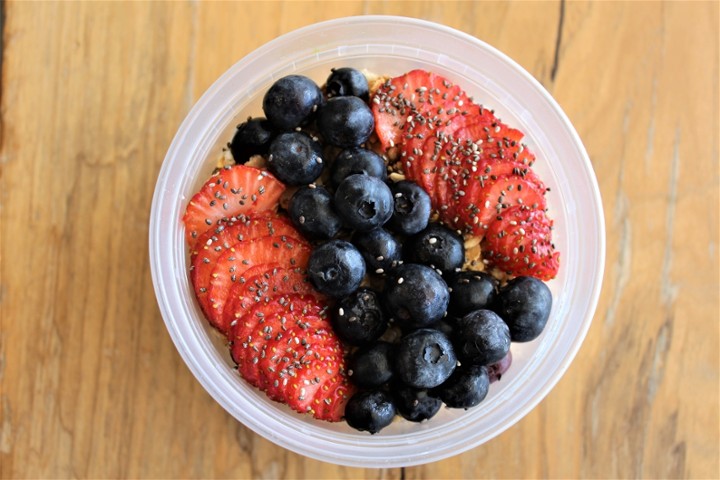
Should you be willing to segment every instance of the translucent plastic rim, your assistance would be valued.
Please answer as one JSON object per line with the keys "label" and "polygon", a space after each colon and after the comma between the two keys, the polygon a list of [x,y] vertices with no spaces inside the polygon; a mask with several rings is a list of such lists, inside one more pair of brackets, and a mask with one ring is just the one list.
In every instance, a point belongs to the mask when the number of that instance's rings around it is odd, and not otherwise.
{"label": "translucent plastic rim", "polygon": [[[544,398],[564,374],[580,347],[592,321],[601,289],[605,258],[605,227],[599,188],[588,156],[577,133],[557,103],[533,77],[507,56],[476,38],[442,25],[410,18],[390,16],[361,16],[343,18],[308,26],[279,37],[246,56],[218,79],[199,100],[183,122],[170,147],[160,171],[151,207],[149,252],[153,282],[161,313],[176,347],[193,374],[214,399],[234,417],[257,433],[280,446],[315,459],[346,466],[386,468],[422,464],[456,455],[492,439],[520,420]],[[225,362],[211,341],[197,314],[188,280],[184,238],[180,220],[187,200],[182,194],[197,178],[204,159],[187,152],[205,152],[232,118],[234,106],[228,103],[228,84],[239,77],[274,77],[279,74],[277,61],[299,62],[355,50],[373,53],[375,38],[367,38],[367,46],[335,46],[327,52],[321,48],[287,54],[294,46],[312,40],[321,45],[324,32],[351,27],[393,32],[391,40],[384,36],[377,41],[384,54],[389,50],[403,57],[431,53],[439,65],[467,65],[461,73],[472,77],[473,58],[481,56],[513,81],[513,91],[535,115],[542,112],[545,129],[567,146],[560,178],[562,200],[568,208],[574,242],[596,247],[582,253],[569,251],[564,263],[583,267],[571,268],[563,286],[578,289],[566,294],[569,298],[552,312],[562,318],[544,333],[538,351],[520,376],[480,411],[465,414],[436,425],[429,422],[415,432],[400,435],[376,436],[332,430],[283,412],[270,403],[254,401],[258,394],[237,379],[237,372],[223,366]],[[575,199],[567,196],[569,190],[581,194],[590,212],[573,216]],[[419,34],[428,39],[404,44],[402,36],[415,37]],[[570,341],[557,342],[558,328]],[[546,373],[540,381],[531,375],[539,371]]]}

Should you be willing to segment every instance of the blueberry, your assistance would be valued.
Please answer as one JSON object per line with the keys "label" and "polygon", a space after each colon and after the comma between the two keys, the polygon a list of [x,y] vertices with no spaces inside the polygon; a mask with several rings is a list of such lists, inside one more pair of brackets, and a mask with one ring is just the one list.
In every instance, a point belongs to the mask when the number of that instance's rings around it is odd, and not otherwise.
{"label": "blueberry", "polygon": [[509,369],[512,363],[512,352],[513,351],[509,350],[506,356],[499,361],[494,363],[487,367],[490,380],[490,383],[501,380],[502,375]]}
{"label": "blueberry", "polygon": [[353,237],[353,242],[361,252],[365,260],[368,270],[380,274],[382,274],[389,271],[400,263],[402,259],[402,249],[400,244],[392,234],[382,228],[377,228],[368,232],[357,232]]}
{"label": "blueberry", "polygon": [[362,287],[356,291],[340,299],[337,304],[331,317],[333,329],[340,339],[349,344],[359,346],[371,344],[383,335],[388,325],[388,321],[382,310],[378,296],[374,291],[368,288]]}
{"label": "blueberry", "polygon": [[461,361],[479,365],[490,365],[505,357],[510,348],[511,341],[509,328],[501,318],[491,310],[477,310],[460,319],[456,328],[455,347],[457,355]]}
{"label": "blueberry", "polygon": [[270,143],[275,134],[271,123],[265,118],[259,117],[257,118],[250,118],[238,126],[230,144],[228,145],[234,159],[237,164],[244,164],[254,155],[262,155],[267,154]]}
{"label": "blueberry", "polygon": [[431,212],[431,201],[429,196],[426,191],[415,182],[404,180],[391,185],[394,201],[393,213],[389,223],[390,228],[399,233],[406,235],[412,235],[421,231],[427,227]]}
{"label": "blueberry", "polygon": [[387,177],[387,170],[385,162],[383,158],[375,152],[359,147],[352,147],[341,151],[336,157],[330,168],[330,178],[333,185],[337,186],[348,176],[354,174],[364,174],[378,178],[385,181]]}
{"label": "blueberry", "polygon": [[266,93],[263,99],[263,110],[267,118],[276,129],[284,131],[289,131],[308,123],[322,103],[323,99],[321,90],[315,82],[307,77],[299,75],[290,75],[281,78],[274,83]]}
{"label": "blueberry", "polygon": [[393,376],[393,364],[395,349],[394,345],[380,341],[371,346],[357,350],[350,358],[348,362],[348,374],[352,382],[360,388],[370,388],[379,387],[385,384],[391,380]]}
{"label": "blueberry", "polygon": [[533,277],[517,277],[506,284],[499,292],[497,304],[495,309],[498,314],[509,325],[512,341],[519,342],[527,342],[533,340],[539,336],[545,327],[552,307],[552,295],[547,285],[540,280]]}
{"label": "blueberry", "polygon": [[303,185],[311,183],[319,177],[323,170],[322,157],[322,146],[306,134],[301,132],[292,132],[279,135],[270,143],[268,159],[268,168],[279,180],[288,185]]}
{"label": "blueberry", "polygon": [[349,426],[360,431],[367,431],[372,434],[376,433],[390,424],[393,420],[396,414],[396,408],[389,394],[382,391],[362,391],[352,396],[348,401],[345,408],[345,419]]}
{"label": "blueberry", "polygon": [[381,226],[389,219],[392,213],[392,195],[388,186],[377,178],[361,174],[355,174],[349,176],[337,187],[334,198],[336,210],[340,215],[348,227],[362,231],[368,231]]}
{"label": "blueberry", "polygon": [[444,334],[437,330],[431,329],[419,329],[401,338],[398,348],[395,366],[395,372],[398,377],[405,385],[419,389],[433,388],[440,385],[448,379],[456,367],[457,359],[450,341]]}
{"label": "blueberry", "polygon": [[397,321],[402,327],[423,327],[428,326],[439,320],[445,315],[449,301],[449,293],[447,285],[439,274],[429,267],[416,264],[404,264],[396,267],[388,277],[383,294],[383,300],[387,310]]}
{"label": "blueberry", "polygon": [[329,99],[319,110],[317,114],[317,127],[327,143],[342,148],[354,147],[362,144],[367,141],[374,129],[374,115],[366,103],[358,97],[335,97]]}
{"label": "blueberry", "polygon": [[314,249],[310,256],[308,263],[308,276],[317,290],[332,297],[344,297],[357,290],[365,275],[365,265],[362,255],[351,243],[341,240],[331,240]]}
{"label": "blueberry", "polygon": [[289,204],[289,215],[294,225],[307,237],[311,239],[330,239],[338,233],[342,226],[342,221],[332,207],[332,195],[322,186],[304,186],[299,188],[291,198]]}
{"label": "blueberry", "polygon": [[392,393],[397,410],[400,415],[407,420],[414,422],[420,422],[432,418],[441,408],[442,402],[439,398],[431,397],[425,389],[417,389],[400,384],[393,385]]}
{"label": "blueberry", "polygon": [[483,401],[487,395],[490,383],[487,367],[476,365],[463,365],[455,370],[448,380],[439,387],[431,390],[430,395],[438,397],[444,402],[447,407],[454,408],[462,408],[466,409],[477,405]]}
{"label": "blueberry", "polygon": [[450,300],[449,311],[455,315],[462,316],[475,310],[491,308],[495,299],[497,294],[498,282],[494,277],[484,272],[467,271],[463,271],[452,275],[448,281],[448,285],[451,291]]}
{"label": "blueberry", "polygon": [[360,98],[367,102],[369,98],[369,88],[367,78],[358,70],[346,67],[344,68],[331,69],[331,73],[326,82],[326,90],[329,96],[355,96]]}
{"label": "blueberry", "polygon": [[433,223],[411,238],[407,245],[408,256],[409,260],[436,268],[445,273],[459,271],[465,260],[464,243],[462,237],[454,231],[437,223]]}

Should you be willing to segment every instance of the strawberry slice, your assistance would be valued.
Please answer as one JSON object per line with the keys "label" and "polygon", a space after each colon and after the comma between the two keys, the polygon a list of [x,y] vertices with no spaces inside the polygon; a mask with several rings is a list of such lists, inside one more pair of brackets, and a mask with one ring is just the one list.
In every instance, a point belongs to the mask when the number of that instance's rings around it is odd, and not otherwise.
{"label": "strawberry slice", "polygon": [[329,383],[336,383],[342,379],[345,371],[344,353],[342,346],[337,338],[333,337],[324,345],[319,345],[310,349],[307,355],[312,361],[304,362],[296,371],[296,376],[290,379],[286,388],[287,394],[297,399],[297,410],[301,412],[308,412],[316,414],[324,398],[321,388]]}
{"label": "strawberry slice", "polygon": [[490,224],[496,217],[502,215],[503,211],[514,206],[518,206],[534,210],[546,208],[545,191],[537,188],[535,184],[518,175],[510,174],[498,177],[494,180],[485,181],[481,179],[472,183],[462,196],[458,199],[453,221],[463,229],[476,235],[482,237]]}
{"label": "strawberry slice", "polygon": [[383,149],[387,149],[405,142],[404,128],[406,123],[417,124],[424,130],[431,131],[443,127],[447,121],[460,114],[464,105],[470,105],[470,101],[460,88],[441,76],[422,70],[413,70],[404,75],[387,80],[373,95],[372,106],[375,119],[375,129]]}
{"label": "strawberry slice", "polygon": [[405,174],[425,189],[430,195],[435,207],[439,209],[439,205],[433,197],[435,177],[453,162],[453,158],[457,150],[457,146],[453,140],[453,132],[465,126],[465,117],[457,116],[443,124],[442,128],[429,129],[427,124],[408,122],[405,126],[405,142],[402,146],[401,153],[401,160]]}
{"label": "strawberry slice", "polygon": [[209,178],[197,194],[193,196],[188,204],[183,219],[185,225],[186,239],[188,245],[193,246],[197,238],[209,229],[218,224],[220,219],[276,209],[279,199],[285,188],[283,184],[268,172],[260,169],[243,165],[234,165],[222,168]]}
{"label": "strawberry slice", "polygon": [[324,315],[325,307],[312,296],[289,295],[275,298],[270,302],[257,304],[232,327],[231,353],[240,373],[251,384],[265,391],[269,398],[286,404],[291,408],[302,413],[310,412],[317,418],[330,421],[338,421],[344,416],[344,405],[352,389],[345,374],[344,352],[341,344]]}
{"label": "strawberry slice", "polygon": [[305,242],[292,237],[284,236],[268,236],[237,244],[226,251],[217,259],[216,265],[212,272],[207,294],[208,310],[208,321],[222,332],[227,333],[228,325],[223,315],[224,307],[233,286],[236,282],[242,282],[243,275],[252,266],[272,263],[276,263],[286,269],[305,268],[311,251],[310,246]]}
{"label": "strawberry slice", "polygon": [[343,374],[334,376],[321,386],[313,400],[315,413],[313,414],[315,418],[331,422],[337,422],[342,420],[345,414],[345,407],[348,401],[356,390],[355,386],[351,384],[347,376]]}
{"label": "strawberry slice", "polygon": [[280,267],[276,262],[266,266],[262,265],[253,267],[244,273],[245,282],[236,282],[232,287],[227,301],[224,308],[225,323],[228,324],[244,315],[250,308],[259,303],[268,303],[276,297],[291,294],[311,295],[320,299],[320,294],[313,288],[304,272],[299,269],[288,269]]}
{"label": "strawberry slice", "polygon": [[534,163],[535,157],[521,141],[523,134],[518,130],[509,127],[493,115],[492,111],[475,105],[471,111],[473,120],[464,128],[458,129],[455,134],[456,140],[461,143],[468,145],[474,143],[484,159],[488,160],[509,161],[521,163],[530,166]]}
{"label": "strawberry slice", "polygon": [[211,309],[209,304],[208,295],[211,277],[217,261],[228,249],[241,242],[246,242],[269,235],[298,237],[300,235],[290,223],[282,217],[270,212],[251,217],[241,216],[228,219],[223,219],[215,226],[200,236],[191,251],[190,258],[191,265],[190,276],[198,301],[204,313],[208,316]]}
{"label": "strawberry slice", "polygon": [[294,410],[304,413],[311,409],[311,403],[317,392],[328,376],[335,375],[338,358],[342,356],[342,348],[337,338],[332,335],[330,324],[323,320],[325,328],[309,327],[302,329],[298,328],[288,331],[280,340],[268,347],[274,353],[266,357],[264,366],[266,367],[266,378],[271,381],[266,388]]}
{"label": "strawberry slice", "polygon": [[326,335],[330,325],[312,323],[322,309],[314,300],[312,309],[306,309],[311,300],[295,296],[291,297],[277,297],[272,302],[256,304],[241,318],[232,322],[229,335],[232,358],[238,366],[238,370],[245,379],[255,387],[265,389],[268,382],[267,371],[262,363],[266,357],[272,355],[272,349],[268,344],[281,338],[286,332],[300,323],[299,319],[287,316],[293,312],[305,312],[311,318],[302,322],[307,329],[311,323],[316,327],[320,327]]}
{"label": "strawberry slice", "polygon": [[551,238],[552,222],[541,209],[533,209],[520,205],[515,205],[502,212],[498,219],[489,225],[482,246],[485,260],[489,266],[498,268],[512,275],[526,275],[535,277],[542,280],[550,280],[556,276],[559,266],[559,252],[556,252]]}

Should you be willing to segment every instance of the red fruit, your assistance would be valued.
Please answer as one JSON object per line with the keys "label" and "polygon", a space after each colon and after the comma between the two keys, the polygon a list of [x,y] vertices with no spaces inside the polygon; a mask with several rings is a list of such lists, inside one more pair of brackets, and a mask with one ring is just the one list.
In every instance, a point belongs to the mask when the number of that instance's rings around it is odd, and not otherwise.
{"label": "red fruit", "polygon": [[[228,336],[231,346],[231,354],[242,376],[255,387],[265,389],[268,379],[262,363],[272,349],[268,350],[268,344],[275,341],[278,336],[295,327],[300,322],[293,316],[289,316],[294,309],[301,313],[310,302],[308,298],[294,297],[276,297],[272,302],[255,304],[243,317],[232,322]],[[313,300],[314,307],[305,314],[314,318],[319,318],[317,315],[323,307]],[[304,325],[310,325],[314,320],[304,320]],[[329,326],[322,325],[323,330],[327,332]]]}
{"label": "red fruit", "polygon": [[405,142],[403,132],[406,122],[421,124],[429,130],[444,126],[445,122],[461,112],[462,106],[470,103],[463,91],[441,76],[422,70],[413,70],[401,76],[389,79],[376,91],[371,102],[375,119],[375,129],[384,150]]}
{"label": "red fruit", "polygon": [[479,180],[472,182],[468,189],[463,191],[464,195],[458,198],[456,207],[454,221],[460,228],[477,236],[483,237],[489,225],[511,207],[518,206],[535,210],[546,208],[545,191],[539,190],[535,184],[518,175],[512,174],[497,177],[493,180]]}
{"label": "red fruit", "polygon": [[197,238],[209,229],[215,226],[221,219],[271,210],[276,210],[279,198],[286,187],[268,172],[256,168],[243,165],[235,165],[222,168],[208,179],[199,192],[192,197],[186,209],[183,219],[185,225],[186,239],[188,245],[193,246]]}
{"label": "red fruit", "polygon": [[447,123],[443,124],[442,128],[429,129],[427,124],[407,123],[405,127],[405,142],[401,147],[401,162],[406,176],[413,180],[425,189],[431,197],[434,207],[438,210],[440,205],[433,194],[436,175],[445,172],[447,167],[454,161],[454,157],[458,149],[453,139],[453,132],[465,125],[465,117],[457,116]]}
{"label": "red fruit", "polygon": [[535,157],[521,142],[523,135],[521,131],[509,127],[496,118],[491,111],[475,104],[468,115],[472,120],[468,120],[468,125],[464,128],[458,129],[455,134],[456,141],[468,146],[474,143],[484,160],[508,161],[517,162],[529,166],[534,163]]}
{"label": "red fruit", "polygon": [[199,237],[190,254],[191,269],[190,276],[198,301],[204,313],[208,316],[211,309],[209,303],[208,294],[212,272],[215,268],[217,260],[230,248],[241,242],[248,242],[258,238],[270,235],[298,237],[300,235],[288,221],[273,213],[265,212],[251,218],[246,216],[236,217],[219,221],[217,225],[209,230]]}
{"label": "red fruit", "polygon": [[[342,363],[343,350],[338,340],[330,332],[328,324],[324,338],[318,329],[314,335],[315,339],[309,338],[305,330],[289,332],[277,346],[278,366],[283,368],[279,372],[284,374],[281,378],[273,380],[274,385],[280,385],[284,401],[293,409],[301,413],[313,410],[312,403],[318,397],[320,388],[328,379],[339,374],[339,367]],[[291,359],[285,362],[281,359]],[[292,355],[298,357],[293,360]]]}
{"label": "red fruit", "polygon": [[344,405],[350,388],[345,373],[344,352],[328,321],[324,317],[325,306],[312,296],[290,295],[276,297],[268,303],[258,303],[233,325],[231,337],[231,352],[240,373],[249,383],[265,391],[269,398],[286,404],[291,408],[302,413],[310,412],[317,418],[330,421],[339,421],[344,413]]}
{"label": "red fruit", "polygon": [[255,266],[244,273],[244,282],[236,282],[232,287],[224,308],[224,323],[229,325],[246,314],[254,306],[261,303],[268,303],[277,297],[294,294],[305,295],[310,295],[320,299],[320,294],[316,292],[301,269],[288,269],[280,267],[277,263]]}
{"label": "red fruit", "polygon": [[208,316],[210,323],[222,332],[227,333],[228,326],[223,315],[224,307],[233,285],[238,282],[242,283],[246,271],[253,266],[274,263],[288,269],[305,268],[311,251],[310,246],[303,241],[285,235],[281,236],[268,236],[237,244],[226,251],[218,258],[210,279],[210,285],[207,292]]}
{"label": "red fruit", "polygon": [[502,212],[498,220],[492,222],[487,230],[482,246],[484,259],[490,267],[496,267],[512,275],[518,276],[523,275],[532,276],[545,281],[555,277],[559,267],[559,252],[556,252],[551,238],[552,221],[548,219],[543,210],[529,208],[525,206],[516,205]]}
{"label": "red fruit", "polygon": [[313,401],[314,417],[318,419],[334,422],[342,420],[345,414],[345,407],[351,396],[355,393],[356,389],[350,382],[346,375],[338,376],[333,377],[321,386],[316,397]]}

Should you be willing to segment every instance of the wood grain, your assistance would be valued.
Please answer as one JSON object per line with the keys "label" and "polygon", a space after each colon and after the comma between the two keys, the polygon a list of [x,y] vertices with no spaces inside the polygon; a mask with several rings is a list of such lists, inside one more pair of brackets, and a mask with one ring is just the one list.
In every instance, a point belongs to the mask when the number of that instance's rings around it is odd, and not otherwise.
{"label": "wood grain", "polygon": [[[32,3],[4,2],[0,120],[0,477],[4,478],[588,478],[720,478],[719,295],[718,229],[719,193],[719,13],[718,2],[532,2],[222,2]],[[383,470],[346,468],[311,460],[279,448],[237,423],[205,393],[177,355],[155,304],[147,256],[149,206],[157,173],[173,134],[193,103],[218,76],[241,57],[280,34],[317,21],[365,13],[405,15],[437,21],[479,37],[508,54],[539,79],[561,104],[583,138],[598,176],[607,222],[607,266],[599,307],[586,341],[565,377],[536,410],[493,441],[445,461],[412,468]]]}

